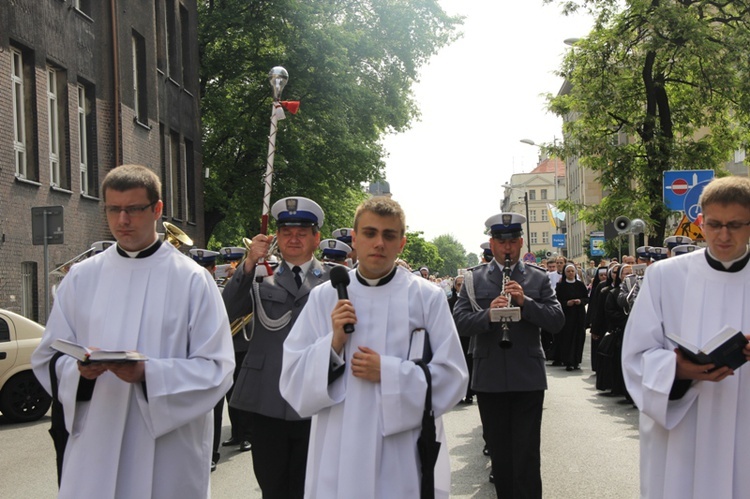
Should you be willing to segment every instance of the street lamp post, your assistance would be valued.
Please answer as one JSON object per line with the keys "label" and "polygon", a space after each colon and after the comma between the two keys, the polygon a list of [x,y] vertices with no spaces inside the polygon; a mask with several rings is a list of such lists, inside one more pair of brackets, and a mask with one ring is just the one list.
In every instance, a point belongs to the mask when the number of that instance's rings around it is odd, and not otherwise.
{"label": "street lamp post", "polygon": [[527,252],[531,254],[530,231],[529,212],[528,193],[527,191],[514,187],[509,184],[503,184],[503,187],[513,190],[518,190],[523,192],[524,196],[524,200],[526,215],[526,227],[527,235],[526,239],[527,243]]}

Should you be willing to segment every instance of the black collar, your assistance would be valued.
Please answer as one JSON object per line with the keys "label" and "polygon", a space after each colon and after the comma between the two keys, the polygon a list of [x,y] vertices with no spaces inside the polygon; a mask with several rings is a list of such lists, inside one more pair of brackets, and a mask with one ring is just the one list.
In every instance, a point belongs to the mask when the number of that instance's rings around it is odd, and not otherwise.
{"label": "black collar", "polygon": [[734,273],[734,272],[738,272],[744,269],[750,259],[750,251],[741,259],[733,263],[729,268],[725,268],[725,266],[719,261],[715,259],[710,256],[708,251],[704,252],[708,264],[714,269],[718,271]]}
{"label": "black collar", "polygon": [[[154,254],[160,247],[162,243],[158,238],[152,245],[138,253],[134,258],[145,258]],[[116,247],[118,254],[126,258],[131,258],[118,244]]]}
{"label": "black collar", "polygon": [[[395,276],[396,272],[398,269],[398,265],[394,265],[394,267],[391,272],[387,275],[381,278],[375,286],[378,287],[386,284],[392,280]],[[361,284],[370,288],[370,284],[365,280],[365,278],[360,275],[359,271],[356,271],[355,274],[358,280]]]}

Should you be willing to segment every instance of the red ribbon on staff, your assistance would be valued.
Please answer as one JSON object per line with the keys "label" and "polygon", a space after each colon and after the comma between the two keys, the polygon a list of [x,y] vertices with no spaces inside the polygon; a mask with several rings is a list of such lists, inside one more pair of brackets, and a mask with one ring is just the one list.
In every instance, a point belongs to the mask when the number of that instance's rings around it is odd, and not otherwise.
{"label": "red ribbon on staff", "polygon": [[296,114],[298,112],[300,105],[300,101],[279,101],[279,102],[283,108],[292,114]]}

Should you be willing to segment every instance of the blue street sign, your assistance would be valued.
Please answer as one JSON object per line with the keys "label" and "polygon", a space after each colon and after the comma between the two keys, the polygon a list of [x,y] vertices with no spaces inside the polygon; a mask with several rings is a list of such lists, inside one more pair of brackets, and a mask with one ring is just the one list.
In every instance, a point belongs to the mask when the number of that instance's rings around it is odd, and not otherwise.
{"label": "blue street sign", "polygon": [[590,238],[590,253],[592,257],[597,256],[604,256],[605,253],[604,248],[605,239],[604,236],[593,236],[593,234]]}
{"label": "blue street sign", "polygon": [[684,211],[685,202],[685,198],[687,194],[692,188],[705,181],[710,181],[714,176],[714,170],[671,170],[664,172],[663,179],[663,194],[664,202],[668,209],[672,211]]}
{"label": "blue street sign", "polygon": [[701,211],[698,202],[703,189],[712,181],[710,179],[698,183],[698,184],[692,187],[684,197],[684,201],[683,210],[688,219],[695,224],[698,215]]}
{"label": "blue street sign", "polygon": [[565,239],[565,234],[552,234],[552,246],[556,248],[564,247],[566,246]]}

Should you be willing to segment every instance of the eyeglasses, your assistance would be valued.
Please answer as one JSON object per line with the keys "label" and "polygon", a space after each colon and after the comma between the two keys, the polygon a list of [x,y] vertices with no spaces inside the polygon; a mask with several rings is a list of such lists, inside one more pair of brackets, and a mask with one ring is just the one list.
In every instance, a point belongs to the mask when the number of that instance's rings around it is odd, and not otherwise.
{"label": "eyeglasses", "polygon": [[136,216],[142,214],[146,210],[154,206],[157,202],[153,202],[146,205],[134,205],[125,207],[108,205],[104,205],[104,210],[107,215],[118,216],[121,212],[125,212],[130,217]]}
{"label": "eyeglasses", "polygon": [[726,227],[729,232],[735,232],[741,230],[743,227],[750,226],[750,221],[746,222],[732,221],[725,224],[720,223],[716,221],[707,221],[702,224],[702,228],[710,232],[720,232],[722,228]]}

